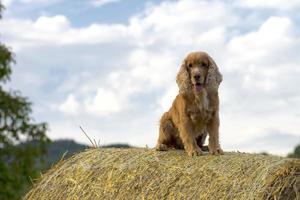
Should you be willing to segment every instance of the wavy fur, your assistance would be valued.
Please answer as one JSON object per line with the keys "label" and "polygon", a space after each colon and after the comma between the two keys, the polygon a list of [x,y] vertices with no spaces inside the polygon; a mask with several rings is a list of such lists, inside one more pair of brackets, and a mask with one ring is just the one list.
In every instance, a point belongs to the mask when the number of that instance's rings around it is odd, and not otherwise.
{"label": "wavy fur", "polygon": [[[169,148],[185,149],[190,156],[199,155],[201,154],[203,149],[205,149],[203,145],[207,134],[209,135],[209,145],[208,147],[211,154],[222,154],[223,152],[219,143],[219,101],[218,90],[219,86],[222,81],[222,76],[214,60],[205,52],[191,52],[183,61],[176,78],[179,89],[179,93],[176,97],[169,111],[165,112],[161,118],[160,122],[159,135],[156,147],[157,150],[166,150]],[[195,77],[194,70],[201,76],[206,78],[203,84],[203,88],[200,92],[196,92],[195,87],[192,82],[196,80],[191,80]]]}

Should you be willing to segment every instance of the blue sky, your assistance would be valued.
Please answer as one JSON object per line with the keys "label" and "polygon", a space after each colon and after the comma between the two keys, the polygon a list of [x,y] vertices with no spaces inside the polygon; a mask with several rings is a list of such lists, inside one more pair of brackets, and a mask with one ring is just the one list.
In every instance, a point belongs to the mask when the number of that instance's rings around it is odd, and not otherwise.
{"label": "blue sky", "polygon": [[195,0],[173,1],[101,0],[72,1],[67,0],[3,0],[6,8],[3,18],[0,23],[0,39],[16,53],[16,64],[13,69],[12,81],[5,87],[18,89],[33,102],[34,118],[38,121],[48,121],[50,128],[48,135],[53,139],[72,138],[79,142],[89,143],[78,127],[80,124],[94,138],[105,144],[117,142],[123,142],[138,146],[154,146],[156,142],[159,118],[163,112],[168,109],[178,90],[175,79],[180,63],[188,52],[196,50],[206,51],[215,59],[224,77],[224,81],[220,87],[221,111],[221,146],[228,151],[268,152],[283,155],[293,150],[294,146],[300,142],[300,72],[300,58],[297,54],[300,50],[300,15],[297,11],[300,7],[300,1],[269,0],[264,2],[257,0]]}
{"label": "blue sky", "polygon": [[50,1],[40,0],[7,0],[2,2],[11,2],[6,4],[8,4],[10,9],[7,11],[6,15],[13,17],[23,18],[30,19],[34,20],[42,15],[53,16],[58,14],[62,14],[72,21],[72,26],[77,27],[83,27],[88,25],[94,22],[103,23],[127,23],[129,17],[133,14],[138,12],[142,10],[146,7],[162,1],[154,0],[150,1],[130,0],[123,1],[119,0],[98,1],[96,0],[84,0],[86,1],[78,0],[69,1],[61,0],[54,0]]}

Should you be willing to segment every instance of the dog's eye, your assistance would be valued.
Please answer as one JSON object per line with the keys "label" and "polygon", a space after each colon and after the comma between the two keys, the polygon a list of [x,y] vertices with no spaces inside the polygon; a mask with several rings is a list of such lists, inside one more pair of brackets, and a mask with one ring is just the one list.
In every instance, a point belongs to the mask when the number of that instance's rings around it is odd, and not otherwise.
{"label": "dog's eye", "polygon": [[204,67],[208,67],[208,64],[206,63],[202,63],[203,68]]}
{"label": "dog's eye", "polygon": [[192,66],[192,64],[188,64],[188,67],[191,68]]}

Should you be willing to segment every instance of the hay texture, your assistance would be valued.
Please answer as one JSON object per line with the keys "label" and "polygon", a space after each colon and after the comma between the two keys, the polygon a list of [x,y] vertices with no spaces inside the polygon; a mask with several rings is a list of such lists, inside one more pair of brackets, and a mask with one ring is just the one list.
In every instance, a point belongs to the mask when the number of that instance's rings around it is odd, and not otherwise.
{"label": "hay texture", "polygon": [[151,149],[106,149],[97,148],[87,150],[59,163],[54,166],[42,176],[24,198],[25,199],[114,199],[207,199],[217,200],[218,199],[236,199],[240,200],[263,199],[300,199],[300,160],[291,159],[274,156],[268,156],[255,154],[237,153],[227,153],[222,156],[213,156],[207,155],[196,157],[188,157],[184,151],[177,150],[173,150],[165,152],[158,152]]}

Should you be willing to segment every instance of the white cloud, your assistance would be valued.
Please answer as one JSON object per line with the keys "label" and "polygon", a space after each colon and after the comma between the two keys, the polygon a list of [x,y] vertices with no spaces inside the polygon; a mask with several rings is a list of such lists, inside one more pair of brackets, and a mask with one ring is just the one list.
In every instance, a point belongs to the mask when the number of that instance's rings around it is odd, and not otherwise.
{"label": "white cloud", "polygon": [[41,34],[44,33],[61,33],[69,29],[70,27],[70,23],[68,19],[66,17],[61,15],[56,15],[58,16],[50,17],[42,16],[37,19],[32,25],[37,32],[38,30]]}
{"label": "white cloud", "polygon": [[170,82],[174,77],[172,73],[170,73],[173,69],[177,70],[177,65],[172,58],[173,57],[173,53],[168,54],[167,52],[154,52],[150,50],[144,48],[140,48],[132,51],[129,57],[129,66],[131,67],[129,72],[132,77],[131,78],[144,81],[147,85],[147,87],[160,87]]}
{"label": "white cloud", "polygon": [[[170,2],[162,3],[161,6],[151,7],[144,13],[145,17],[136,16],[131,19],[128,26],[117,24],[99,24],[95,23],[85,28],[72,28],[68,18],[62,15],[50,16],[41,16],[35,21],[19,19],[5,19],[0,22],[0,30],[11,44],[13,48],[18,50],[31,46],[46,45],[87,44],[118,42],[135,42],[143,47],[161,42],[167,45],[173,44],[182,45],[190,45],[195,47],[199,44],[206,46],[211,46],[212,49],[220,44],[224,39],[223,35],[226,27],[236,22],[235,17],[226,9],[225,4],[219,3],[215,3],[187,1],[180,1],[175,4]],[[186,13],[180,16],[176,13]],[[197,6],[197,10],[193,9]],[[169,34],[170,30],[173,33]]]}
{"label": "white cloud", "polygon": [[50,0],[52,1],[46,0],[2,0],[2,4],[7,8],[11,7],[14,4],[20,3],[23,4],[29,4],[33,5],[34,4],[43,4],[47,5],[56,3],[61,1],[63,0]]}
{"label": "white cloud", "polygon": [[131,18],[129,27],[132,34],[136,36],[139,42],[143,42],[143,45],[150,45],[156,43],[161,42],[163,46],[168,45],[181,46],[187,46],[194,47],[200,45],[209,46],[216,36],[219,39],[223,39],[219,33],[222,33],[222,30],[236,22],[236,18],[231,14],[231,10],[224,4],[220,2],[196,1],[182,1],[172,2],[168,1],[162,3],[158,6],[148,8],[141,16],[139,15]]}
{"label": "white cloud", "polygon": [[37,3],[46,2],[49,0],[19,0],[20,2],[25,3]]}
{"label": "white cloud", "polygon": [[[233,141],[237,143],[232,146],[243,143],[244,144],[262,135],[269,129],[281,131],[283,133],[295,134],[299,136],[297,129],[299,129],[295,120],[299,120],[294,108],[300,106],[298,103],[294,104],[287,103],[295,96],[300,96],[299,92],[291,85],[296,85],[300,84],[299,80],[294,76],[299,76],[300,74],[296,66],[299,60],[294,51],[300,48],[300,41],[295,33],[298,28],[289,17],[270,17],[262,23],[257,29],[232,38],[226,46],[226,60],[222,60],[222,65],[225,72],[223,87],[221,87],[221,99],[223,111],[221,111],[222,120],[221,125],[223,132],[222,138],[226,146]],[[251,148],[247,147],[251,151],[256,148],[256,152],[264,150],[261,145],[257,145]],[[286,151],[280,150],[282,152],[287,153],[287,147]]]}
{"label": "white cloud", "polygon": [[[274,53],[282,51],[282,49],[285,49],[292,45],[293,41],[292,34],[293,30],[292,29],[294,25],[289,18],[285,17],[270,17],[260,26],[258,30],[233,38],[228,45],[229,51],[233,53],[237,58],[244,59],[243,61],[252,63],[258,61],[262,61],[266,60],[266,55],[273,55]],[[247,54],[244,53],[247,52]]]}
{"label": "white cloud", "polygon": [[123,99],[117,95],[117,93],[108,89],[99,88],[95,96],[86,100],[85,102],[85,106],[86,110],[88,113],[102,116],[103,115],[109,115],[118,112],[120,112],[126,105],[127,104],[126,99]]}
{"label": "white cloud", "polygon": [[14,0],[2,0],[1,4],[2,2],[2,6],[3,5],[6,7],[8,7],[12,4]]}
{"label": "white cloud", "polygon": [[67,114],[74,115],[78,114],[79,110],[79,104],[74,95],[72,94],[70,94],[64,102],[60,105],[59,105],[58,109],[62,112]]}
{"label": "white cloud", "polygon": [[169,110],[175,98],[178,93],[178,89],[176,84],[174,82],[169,89],[168,87],[167,90],[164,96],[161,97],[158,102],[160,106],[163,109],[159,110],[165,112]]}
{"label": "white cloud", "polygon": [[91,0],[91,4],[97,7],[99,7],[103,6],[107,4],[119,2],[121,0]]}
{"label": "white cloud", "polygon": [[68,19],[64,16],[60,15],[50,17],[42,16],[35,21],[16,19],[8,19],[0,21],[0,31],[15,50],[20,51],[25,48],[38,46],[45,45],[50,45],[52,46],[57,45],[80,44],[87,44],[104,43],[120,41],[124,38],[128,37],[125,26],[116,24],[111,25],[103,24],[92,24],[88,27],[84,28],[72,28]]}
{"label": "white cloud", "polygon": [[298,0],[291,0],[287,1],[283,0],[263,0],[265,1],[257,0],[239,0],[238,2],[240,6],[244,7],[257,8],[269,8],[283,10],[297,9],[300,5],[300,1]]}
{"label": "white cloud", "polygon": [[[294,49],[300,47],[300,41],[294,33],[295,26],[289,18],[285,17],[270,17],[260,26],[258,30],[233,38],[227,45],[229,56],[235,58],[227,61],[228,69],[241,73],[243,77],[241,84],[242,88],[251,91],[272,92],[276,92],[284,89],[285,77],[297,73],[296,69],[293,65],[293,62],[297,62],[297,58],[293,56]],[[290,75],[283,76],[284,73],[288,73]]]}

